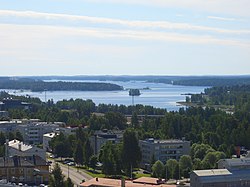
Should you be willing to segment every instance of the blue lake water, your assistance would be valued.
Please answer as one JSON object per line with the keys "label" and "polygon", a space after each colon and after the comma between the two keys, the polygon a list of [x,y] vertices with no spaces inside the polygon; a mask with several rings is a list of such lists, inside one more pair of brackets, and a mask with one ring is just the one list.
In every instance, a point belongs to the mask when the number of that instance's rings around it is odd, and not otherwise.
{"label": "blue lake water", "polygon": [[[181,107],[175,102],[181,101],[185,101],[186,96],[180,94],[193,93],[198,93],[203,92],[206,87],[192,86],[180,86],[167,84],[157,83],[152,83],[137,81],[126,82],[112,81],[103,81],[105,82],[117,84],[123,86],[125,90],[119,91],[55,91],[49,92],[51,91],[43,92],[20,91],[16,90],[7,90],[10,94],[21,95],[29,95],[33,97],[37,97],[44,101],[45,101],[45,94],[47,99],[53,99],[55,103],[60,100],[73,98],[74,99],[78,98],[85,99],[90,99],[94,101],[97,105],[101,103],[110,104],[117,104],[132,105],[132,99],[129,95],[127,89],[131,88],[135,88],[142,89],[148,87],[149,89],[145,89],[140,91],[142,95],[134,97],[134,104],[138,104],[149,105],[156,107],[162,108],[166,108],[168,111],[177,110]],[[83,82],[104,82],[102,81],[91,81],[80,81]]]}

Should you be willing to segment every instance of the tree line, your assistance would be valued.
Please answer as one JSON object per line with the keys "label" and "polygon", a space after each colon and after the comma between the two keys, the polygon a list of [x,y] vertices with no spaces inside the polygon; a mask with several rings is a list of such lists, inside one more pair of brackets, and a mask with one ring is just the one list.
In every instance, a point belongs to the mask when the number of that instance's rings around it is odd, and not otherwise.
{"label": "tree line", "polygon": [[119,90],[123,90],[123,87],[115,84],[109,83],[105,83],[85,82],[66,82],[62,81],[54,82],[45,82],[40,80],[36,81],[35,80],[31,81],[8,80],[1,80],[0,78],[0,89],[5,89],[26,90],[30,90],[34,92],[41,92],[46,90],[49,91],[108,91]]}
{"label": "tree line", "polygon": [[192,94],[191,97],[191,102],[196,103],[198,103],[204,105],[220,105],[233,106],[236,111],[242,110],[243,111],[250,111],[250,85],[236,85],[232,86],[228,86],[216,87],[208,88],[204,90],[204,93],[198,94]]}

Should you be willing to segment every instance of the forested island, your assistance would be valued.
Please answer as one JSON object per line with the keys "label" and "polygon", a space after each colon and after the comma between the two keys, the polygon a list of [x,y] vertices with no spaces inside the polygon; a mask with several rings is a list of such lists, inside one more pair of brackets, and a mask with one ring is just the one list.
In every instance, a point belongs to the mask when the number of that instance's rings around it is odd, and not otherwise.
{"label": "forested island", "polygon": [[85,82],[67,82],[63,81],[53,82],[45,82],[41,80],[27,79],[22,79],[24,78],[18,79],[0,78],[0,89],[4,89],[25,90],[30,90],[34,92],[49,91],[108,91],[119,90],[123,90],[123,87],[115,84],[109,83],[105,83]]}
{"label": "forested island", "polygon": [[233,86],[225,86],[208,88],[204,90],[204,93],[196,94],[188,94],[192,96],[191,97],[187,96],[186,98],[186,102],[178,102],[181,104],[189,106],[194,106],[219,108],[220,109],[232,112],[237,111],[243,110],[246,111],[250,111],[250,85],[235,85]]}

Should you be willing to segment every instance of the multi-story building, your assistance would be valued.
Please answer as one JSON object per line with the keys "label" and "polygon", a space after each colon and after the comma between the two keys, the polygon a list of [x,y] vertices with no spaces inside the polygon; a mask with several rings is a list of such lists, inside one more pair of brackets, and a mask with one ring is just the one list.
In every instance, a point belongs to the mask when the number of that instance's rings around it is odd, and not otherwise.
{"label": "multi-story building", "polygon": [[2,132],[8,134],[10,132],[15,132],[17,130],[17,126],[23,123],[21,122],[23,121],[17,120],[13,120],[11,121],[0,121],[0,132]]}
{"label": "multi-story building", "polygon": [[[18,120],[6,121],[1,121],[0,124],[0,131],[4,133],[14,132],[19,131],[22,135],[25,143],[32,144],[42,144],[43,142],[43,134],[49,133],[52,132],[60,132],[60,126],[64,125],[64,123],[60,122],[49,123],[45,122],[39,122],[39,120],[37,119],[29,119],[31,120],[23,119],[16,119]],[[64,131],[64,128],[62,128],[62,131]]]}
{"label": "multi-story building", "polygon": [[141,151],[142,155],[142,159],[141,166],[145,168],[147,168],[151,163],[153,156],[155,160],[159,160],[163,162],[164,163],[169,159],[174,159],[179,160],[179,158],[183,155],[189,155],[190,153],[190,141],[180,140],[168,139],[170,140],[158,140],[151,138],[144,140],[139,140],[139,144]]}
{"label": "multi-story building", "polygon": [[44,134],[56,131],[59,127],[59,124],[43,122],[31,122],[33,123],[28,123],[19,125],[17,126],[17,130],[23,135],[24,141],[25,143],[34,144],[39,144],[43,143],[43,136]]}
{"label": "multi-story building", "polygon": [[60,132],[67,136],[71,135],[76,133],[76,129],[77,131],[78,127],[73,127],[67,126],[69,127],[62,127],[58,128],[56,132],[60,133]]}
{"label": "multi-story building", "polygon": [[10,156],[17,156],[15,155],[21,156],[25,156],[29,157],[35,155],[39,156],[40,157],[45,160],[46,160],[46,151],[35,146],[29,145],[14,139],[14,140],[7,142],[6,141],[7,147],[7,155]]}
{"label": "multi-story building", "polygon": [[90,142],[92,149],[93,147],[94,153],[94,154],[98,154],[101,149],[101,148],[106,142],[110,141],[115,144],[121,142],[121,141],[123,137],[123,131],[113,131],[104,130],[100,131],[96,131],[93,136],[90,137]]}
{"label": "multi-story building", "polygon": [[44,159],[43,159],[38,156],[22,157],[24,156],[14,156],[12,157],[0,157],[0,179],[5,179],[10,182],[21,183],[25,183],[31,185],[33,185],[48,184],[49,178],[49,166]]}

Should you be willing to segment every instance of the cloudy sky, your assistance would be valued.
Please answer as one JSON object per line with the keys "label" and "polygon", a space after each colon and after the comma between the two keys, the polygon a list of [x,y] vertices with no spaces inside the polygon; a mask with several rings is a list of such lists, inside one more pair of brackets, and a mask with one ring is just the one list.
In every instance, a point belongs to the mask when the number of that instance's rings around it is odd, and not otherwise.
{"label": "cloudy sky", "polygon": [[0,76],[13,75],[105,75],[109,74],[116,75],[241,75],[250,74],[250,0],[244,0],[10,0],[0,0],[0,59],[1,71]]}

